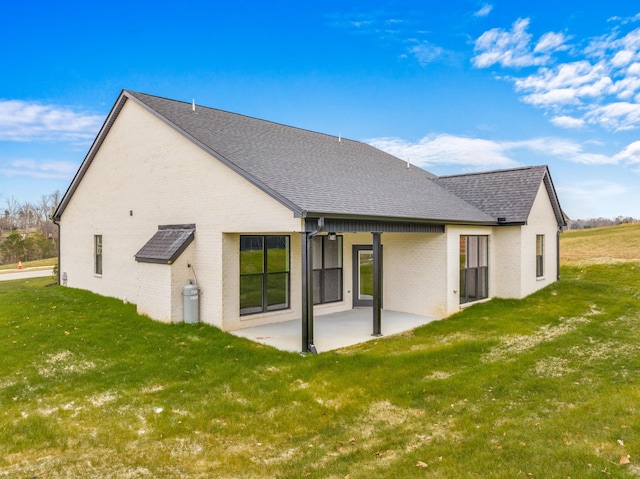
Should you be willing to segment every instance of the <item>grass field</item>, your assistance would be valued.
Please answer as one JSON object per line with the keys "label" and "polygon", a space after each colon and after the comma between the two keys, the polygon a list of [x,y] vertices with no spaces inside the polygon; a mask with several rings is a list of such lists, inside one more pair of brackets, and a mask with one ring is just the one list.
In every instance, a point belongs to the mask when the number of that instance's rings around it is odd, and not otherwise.
{"label": "grass field", "polygon": [[0,478],[149,478],[153,477],[306,478],[587,478],[640,477],[640,261],[627,261],[640,256],[640,230],[632,226],[563,234],[563,280],[521,301],[496,300],[470,307],[454,316],[408,333],[313,357],[281,352],[199,325],[164,325],[136,315],[134,306],[79,290],[47,285],[50,278],[0,282],[0,345],[3,365],[0,371]]}
{"label": "grass field", "polygon": [[608,262],[626,260],[635,260],[640,261],[640,247],[639,243],[640,235],[640,223],[634,224],[625,224],[613,227],[598,228],[581,230],[573,230],[562,233],[562,239],[561,258],[562,262],[580,262],[584,264]]}
{"label": "grass field", "polygon": [[[47,259],[24,262],[22,264],[23,268],[48,267],[57,265],[57,258],[49,258]],[[0,265],[0,271],[9,270],[13,270],[17,269],[18,265],[17,263],[12,264]]]}

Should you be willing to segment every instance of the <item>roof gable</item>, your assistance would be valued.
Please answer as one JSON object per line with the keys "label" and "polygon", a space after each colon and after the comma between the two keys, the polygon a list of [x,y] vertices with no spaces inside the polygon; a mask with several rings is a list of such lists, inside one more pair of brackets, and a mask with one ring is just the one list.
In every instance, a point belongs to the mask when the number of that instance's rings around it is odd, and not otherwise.
{"label": "roof gable", "polygon": [[478,208],[501,223],[512,224],[525,224],[539,190],[541,183],[544,183],[559,226],[564,225],[564,219],[554,187],[547,166],[527,167],[439,177],[434,181]]}

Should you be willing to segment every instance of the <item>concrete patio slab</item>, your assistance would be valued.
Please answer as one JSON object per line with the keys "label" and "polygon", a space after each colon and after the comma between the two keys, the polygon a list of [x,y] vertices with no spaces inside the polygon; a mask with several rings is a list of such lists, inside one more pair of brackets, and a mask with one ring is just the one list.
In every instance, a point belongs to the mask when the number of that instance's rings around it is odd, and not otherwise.
{"label": "concrete patio slab", "polygon": [[[352,310],[314,317],[314,343],[318,353],[334,350],[380,338],[372,336],[373,326],[372,312],[371,308],[360,308]],[[233,331],[232,334],[285,351],[298,352],[302,351],[301,338],[301,319],[287,321]],[[437,318],[423,316],[387,310],[382,310],[381,320],[383,337],[405,332],[436,320]]]}

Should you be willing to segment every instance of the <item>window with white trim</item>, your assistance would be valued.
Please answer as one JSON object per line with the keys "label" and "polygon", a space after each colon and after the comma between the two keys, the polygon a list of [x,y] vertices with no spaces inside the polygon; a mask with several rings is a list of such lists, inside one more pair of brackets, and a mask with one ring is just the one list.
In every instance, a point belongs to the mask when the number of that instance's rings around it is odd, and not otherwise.
{"label": "window with white trim", "polygon": [[103,254],[102,235],[94,235],[94,274],[98,275],[102,275],[102,258]]}
{"label": "window with white trim", "polygon": [[536,277],[539,278],[544,276],[544,235],[536,235]]}

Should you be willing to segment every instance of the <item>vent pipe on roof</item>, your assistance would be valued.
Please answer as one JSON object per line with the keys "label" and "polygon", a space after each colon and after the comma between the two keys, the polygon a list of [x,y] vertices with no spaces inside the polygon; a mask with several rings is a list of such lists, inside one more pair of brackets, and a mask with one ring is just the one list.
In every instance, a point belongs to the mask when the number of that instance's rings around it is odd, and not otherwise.
{"label": "vent pipe on roof", "polygon": [[195,112],[195,99],[193,99],[192,102],[192,111]]}
{"label": "vent pipe on roof", "polygon": [[340,144],[341,140],[341,133],[339,133],[338,137],[338,141]]}

